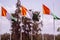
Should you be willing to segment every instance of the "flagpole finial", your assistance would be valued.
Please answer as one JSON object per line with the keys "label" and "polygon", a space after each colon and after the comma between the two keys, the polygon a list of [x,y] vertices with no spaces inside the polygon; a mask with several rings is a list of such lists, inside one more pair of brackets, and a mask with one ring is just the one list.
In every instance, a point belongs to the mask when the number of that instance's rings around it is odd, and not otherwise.
{"label": "flagpole finial", "polygon": [[17,0],[16,6],[17,8],[21,6],[21,1],[19,0]]}
{"label": "flagpole finial", "polygon": [[21,12],[20,7],[21,9],[21,1],[19,0],[17,0],[16,6],[17,10],[16,8],[15,12],[17,14]]}

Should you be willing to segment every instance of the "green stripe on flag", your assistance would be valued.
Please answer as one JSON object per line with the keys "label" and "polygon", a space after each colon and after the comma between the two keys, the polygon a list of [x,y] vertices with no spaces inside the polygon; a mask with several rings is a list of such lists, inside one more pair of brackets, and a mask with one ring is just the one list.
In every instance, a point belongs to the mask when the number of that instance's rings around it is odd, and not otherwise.
{"label": "green stripe on flag", "polygon": [[17,18],[16,18],[11,15],[11,19],[15,21],[17,21]]}
{"label": "green stripe on flag", "polygon": [[60,18],[55,15],[52,13],[53,18],[56,20],[60,20]]}

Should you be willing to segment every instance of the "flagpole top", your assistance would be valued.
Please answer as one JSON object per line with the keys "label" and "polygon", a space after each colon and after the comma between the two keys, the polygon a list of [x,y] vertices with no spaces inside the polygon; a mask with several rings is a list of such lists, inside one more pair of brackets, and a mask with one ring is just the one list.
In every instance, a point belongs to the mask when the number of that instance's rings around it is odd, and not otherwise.
{"label": "flagpole top", "polygon": [[19,0],[17,0],[16,6],[17,8],[21,6],[21,1]]}
{"label": "flagpole top", "polygon": [[16,0],[19,2],[21,0]]}

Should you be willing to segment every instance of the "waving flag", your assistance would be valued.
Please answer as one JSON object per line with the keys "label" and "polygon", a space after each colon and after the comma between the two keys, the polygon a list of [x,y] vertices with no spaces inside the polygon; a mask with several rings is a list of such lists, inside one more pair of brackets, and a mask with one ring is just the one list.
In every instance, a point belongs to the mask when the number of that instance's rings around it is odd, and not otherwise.
{"label": "waving flag", "polygon": [[27,12],[27,9],[23,6],[21,6],[21,12],[23,16],[25,16]]}
{"label": "waving flag", "polygon": [[4,7],[1,7],[1,16],[5,17],[9,20],[11,20],[11,13],[10,15]]}
{"label": "waving flag", "polygon": [[43,4],[43,14],[50,15],[52,15],[54,19],[56,19],[60,20],[60,18],[55,15],[52,13],[51,12],[49,8]]}
{"label": "waving flag", "polygon": [[2,14],[0,15],[5,16],[6,16],[7,10],[3,7],[1,7]]}
{"label": "waving flag", "polygon": [[50,13],[50,9],[46,6],[43,4],[43,13],[49,15]]}

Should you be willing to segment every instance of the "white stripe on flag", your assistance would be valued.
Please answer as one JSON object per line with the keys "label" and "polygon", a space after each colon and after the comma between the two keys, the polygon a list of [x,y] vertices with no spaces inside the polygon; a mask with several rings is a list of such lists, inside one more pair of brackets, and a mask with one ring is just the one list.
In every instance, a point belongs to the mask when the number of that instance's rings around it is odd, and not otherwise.
{"label": "white stripe on flag", "polygon": [[1,5],[0,7],[0,17],[1,15]]}
{"label": "white stripe on flag", "polygon": [[31,18],[28,12],[27,11],[26,17],[31,19]]}
{"label": "white stripe on flag", "polygon": [[30,18],[31,20],[33,15],[32,12],[33,11],[27,11],[26,17]]}
{"label": "white stripe on flag", "polygon": [[11,20],[11,14],[7,13],[6,14],[6,18],[9,20]]}

